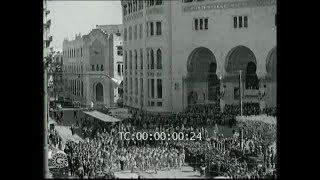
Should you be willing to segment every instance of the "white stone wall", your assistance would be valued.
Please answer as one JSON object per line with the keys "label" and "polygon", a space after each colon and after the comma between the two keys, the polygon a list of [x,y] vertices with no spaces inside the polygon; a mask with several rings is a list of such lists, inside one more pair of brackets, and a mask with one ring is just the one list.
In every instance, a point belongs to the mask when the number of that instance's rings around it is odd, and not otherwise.
{"label": "white stone wall", "polygon": [[[122,33],[121,36],[117,36],[116,34],[113,34],[113,40],[112,44],[113,48],[113,77],[118,80],[123,80],[122,65],[123,67],[123,56],[117,54],[117,46],[123,46],[122,39],[122,35],[123,37]],[[114,94],[114,103],[116,103],[119,98],[118,89],[118,87],[113,84]],[[118,72],[118,64],[120,64],[120,75]]]}
{"label": "white stone wall", "polygon": [[[78,80],[83,82],[84,88],[83,97],[74,95],[70,95],[69,93],[65,91],[65,96],[70,97],[74,100],[80,101],[83,105],[90,106],[90,103],[96,101],[96,94],[95,89],[98,82],[102,84],[103,88],[103,104],[107,106],[113,106],[115,101],[114,96],[115,91],[113,90],[114,86],[106,74],[114,76],[115,61],[122,61],[122,58],[110,53],[117,53],[115,46],[121,44],[121,37],[114,38],[111,43],[108,38],[109,37],[106,33],[99,29],[93,29],[89,34],[81,37],[78,37],[74,40],[70,41],[66,40],[63,44],[63,51],[68,51],[66,50],[72,49],[83,48],[83,57],[68,58],[64,55],[64,65],[67,73],[78,73],[83,75],[79,77],[74,75],[68,75],[64,76],[64,79],[71,80]],[[90,54],[90,48],[95,41],[101,44],[102,50],[102,63],[100,58],[96,59]],[[72,65],[79,68],[77,71],[70,72],[67,67]],[[95,69],[93,72],[90,65],[95,64]],[[96,67],[97,63],[99,66],[99,71],[96,71]],[[103,66],[103,71],[100,70],[102,64]],[[84,67],[81,73],[81,65]],[[120,78],[116,76],[117,80]],[[81,83],[80,88],[81,90]]]}
{"label": "white stone wall", "polygon": [[[249,7],[239,4],[233,4],[234,8],[227,8],[223,9],[223,6],[227,7],[229,5],[223,5],[215,9],[211,6],[209,8],[202,5],[212,5],[219,3],[236,2],[234,1],[211,1],[187,3],[183,3],[180,1],[165,1],[162,6],[144,7],[141,18],[139,11],[123,17],[123,24],[129,34],[129,26],[150,21],[162,21],[162,36],[147,37],[145,45],[143,39],[133,40],[129,41],[129,35],[127,36],[128,40],[124,44],[124,52],[136,48],[156,47],[161,47],[162,51],[163,67],[162,71],[163,93],[163,104],[162,108],[154,108],[148,107],[147,110],[163,111],[170,110],[177,111],[181,111],[187,104],[186,84],[183,83],[183,79],[187,74],[187,60],[190,54],[195,48],[202,47],[208,48],[215,56],[217,63],[217,73],[218,77],[226,75],[225,64],[226,58],[231,49],[240,45],[247,47],[254,53],[257,63],[257,74],[259,78],[266,74],[266,58],[271,49],[276,46],[276,29],[275,24],[276,4],[269,5],[277,1],[259,0],[248,1],[244,0],[240,2],[249,3],[255,3],[255,5]],[[248,28],[236,29],[233,26],[233,16],[248,16]],[[208,30],[198,31],[194,30],[194,18],[209,18]],[[233,88],[237,84],[231,83],[226,91],[226,101],[233,101]],[[147,90],[147,78],[144,70],[144,89]],[[144,52],[145,67],[147,68],[146,58],[146,52]],[[136,104],[128,103],[128,105],[135,107],[140,107]],[[146,9],[151,12],[145,18],[145,13]],[[131,77],[129,70],[126,77]],[[199,6],[200,10],[194,10]],[[265,5],[258,3],[266,3]],[[147,96],[147,91],[144,95]]]}
{"label": "white stone wall", "polygon": [[[217,64],[217,75],[222,77],[225,73],[225,62],[228,52],[233,48],[239,45],[245,46],[252,50],[257,60],[257,73],[258,77],[264,76],[266,72],[265,66],[267,55],[272,48],[276,46],[276,31],[274,23],[276,8],[275,6],[253,7],[233,9],[225,9],[190,12],[183,12],[179,11],[181,4],[180,2],[172,2],[172,13],[176,13],[172,17],[172,39],[173,44],[172,51],[174,52],[172,55],[172,59],[173,79],[176,79],[182,83],[180,79],[187,74],[186,63],[191,51],[198,47],[205,47],[211,50],[216,58]],[[248,15],[248,29],[233,29],[233,15]],[[209,26],[208,30],[200,31],[193,30],[193,19],[199,17],[209,17]],[[171,97],[174,97],[173,104],[174,109],[178,111],[182,109],[182,91],[173,91],[171,92],[177,92]],[[231,97],[233,93],[233,88],[228,90],[232,92]],[[226,101],[228,101],[229,97],[226,97]]]}

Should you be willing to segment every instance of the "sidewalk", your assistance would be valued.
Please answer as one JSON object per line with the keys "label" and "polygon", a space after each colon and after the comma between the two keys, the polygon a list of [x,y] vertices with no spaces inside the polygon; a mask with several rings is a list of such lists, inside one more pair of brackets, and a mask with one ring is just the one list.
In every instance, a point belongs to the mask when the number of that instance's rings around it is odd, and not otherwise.
{"label": "sidewalk", "polygon": [[65,143],[68,139],[69,140],[73,141],[77,143],[80,141],[84,141],[81,137],[76,134],[72,135],[71,131],[69,127],[61,126],[55,126],[55,128]]}
{"label": "sidewalk", "polygon": [[[58,125],[58,122],[55,126],[55,128],[57,132],[61,137],[63,140],[63,142],[66,142],[68,140],[74,141],[78,143],[80,141],[84,141],[81,137],[76,134],[72,135],[71,131],[69,126],[64,126]],[[49,116],[49,121],[53,122],[57,122],[55,120],[50,117]]]}

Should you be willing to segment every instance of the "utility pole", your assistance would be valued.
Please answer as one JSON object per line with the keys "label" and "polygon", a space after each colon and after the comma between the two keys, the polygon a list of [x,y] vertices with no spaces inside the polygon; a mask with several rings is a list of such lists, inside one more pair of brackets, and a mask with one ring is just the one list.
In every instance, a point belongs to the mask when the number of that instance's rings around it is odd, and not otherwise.
{"label": "utility pole", "polygon": [[243,111],[242,104],[243,106],[242,97],[242,70],[240,70],[239,73],[239,88],[240,102],[240,113],[241,117],[243,115]]}
{"label": "utility pole", "polygon": [[[242,103],[243,105],[242,100],[242,70],[240,70],[239,73],[239,85],[240,101],[240,116],[244,115],[243,114],[243,112]],[[241,149],[243,149],[244,142],[243,139],[243,125],[241,128]]]}

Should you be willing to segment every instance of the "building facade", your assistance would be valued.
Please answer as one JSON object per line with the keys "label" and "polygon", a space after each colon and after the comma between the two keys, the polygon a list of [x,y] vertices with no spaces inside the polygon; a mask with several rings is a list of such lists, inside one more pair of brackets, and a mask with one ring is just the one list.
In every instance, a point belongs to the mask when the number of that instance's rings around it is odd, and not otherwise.
{"label": "building facade", "polygon": [[55,100],[62,100],[63,94],[64,83],[63,80],[62,76],[63,58],[62,53],[58,51],[58,52],[53,55],[53,60],[51,64],[51,66],[53,73],[52,72],[53,80],[53,91],[52,98],[53,96]]}
{"label": "building facade", "polygon": [[[122,1],[123,18],[124,56],[124,104],[136,108],[143,108],[149,111],[156,111],[160,112],[171,111],[180,112],[189,105],[201,103],[219,103],[222,110],[226,104],[238,104],[241,91],[244,103],[254,103],[259,105],[261,109],[265,107],[276,106],[276,0],[191,0],[169,1],[156,0],[138,1],[132,0],[130,1]],[[240,72],[242,82],[239,84]]]}
{"label": "building facade", "polygon": [[50,31],[51,21],[52,20],[48,19],[48,14],[49,16],[50,12],[47,8],[47,0],[43,1],[43,55],[45,59],[45,63],[47,60],[51,60],[50,57],[50,44],[52,41],[52,36],[50,36]]}
{"label": "building facade", "polygon": [[[66,39],[63,43],[63,57],[64,61],[63,70],[63,76],[65,87],[65,98],[69,99],[72,101],[77,101],[85,106],[89,106],[93,101],[95,105],[114,106],[117,101],[122,96],[118,94],[118,88],[107,76],[121,80],[122,76],[122,73],[119,74],[114,68],[121,64],[122,66],[122,61],[121,52],[118,56],[118,50],[122,49],[121,25],[108,25],[106,26],[98,26],[86,35],[76,35],[75,39],[71,41]],[[119,72],[123,72],[121,68]]]}

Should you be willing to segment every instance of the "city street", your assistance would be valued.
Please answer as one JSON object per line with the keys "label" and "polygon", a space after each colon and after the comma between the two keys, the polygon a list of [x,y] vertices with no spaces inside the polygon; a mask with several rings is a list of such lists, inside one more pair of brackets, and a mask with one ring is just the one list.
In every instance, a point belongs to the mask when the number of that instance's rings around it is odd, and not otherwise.
{"label": "city street", "polygon": [[63,117],[61,122],[57,122],[57,121],[55,118],[54,121],[58,123],[56,124],[55,128],[65,142],[67,140],[71,140],[76,142],[83,141],[83,136],[80,128],[79,127],[75,127],[75,133],[76,134],[72,135],[70,128],[72,124],[75,125],[76,125],[77,120],[73,118],[74,109],[75,111],[76,109],[79,122],[80,124],[80,119],[85,117],[85,114],[78,109],[69,108],[67,109],[62,109],[63,113]]}
{"label": "city street", "polygon": [[[144,172],[137,172],[131,173],[131,171],[129,170],[120,171],[119,168],[117,172],[115,172],[115,176],[121,178],[136,178],[140,175],[141,178],[201,178],[200,176],[200,172],[198,171],[193,171],[193,168],[190,166],[184,166],[181,170],[177,169],[165,170],[158,170],[158,171],[157,175],[153,170],[148,170]],[[63,142],[66,142],[66,140],[70,140],[76,142],[83,141],[83,136],[80,128],[75,127],[75,133],[73,136],[70,129],[71,125],[75,125],[77,120],[73,118],[74,109],[75,111],[76,109],[79,122],[80,122],[80,119],[85,117],[85,115],[82,111],[78,109],[69,108],[67,109],[63,109],[63,118],[62,122],[58,122],[55,120],[53,121],[57,122],[55,128],[63,140]],[[51,117],[50,118],[52,121]]]}
{"label": "city street", "polygon": [[[62,120],[62,122],[58,122],[55,120],[57,122],[56,129],[59,133],[65,139],[70,139],[76,142],[84,140],[83,139],[83,135],[80,128],[76,127],[75,128],[75,133],[72,137],[70,128],[72,124],[75,125],[77,120],[73,118],[73,114],[76,109],[77,113],[77,114],[79,122],[80,124],[80,119],[85,117],[85,115],[81,110],[72,108],[64,108],[62,109],[64,114]],[[235,128],[230,128],[229,126],[225,125],[218,125],[219,134],[220,133],[224,135],[224,137],[230,137],[233,135],[232,130]],[[215,125],[211,125],[206,127],[210,136],[212,135],[214,130],[215,130]]]}

